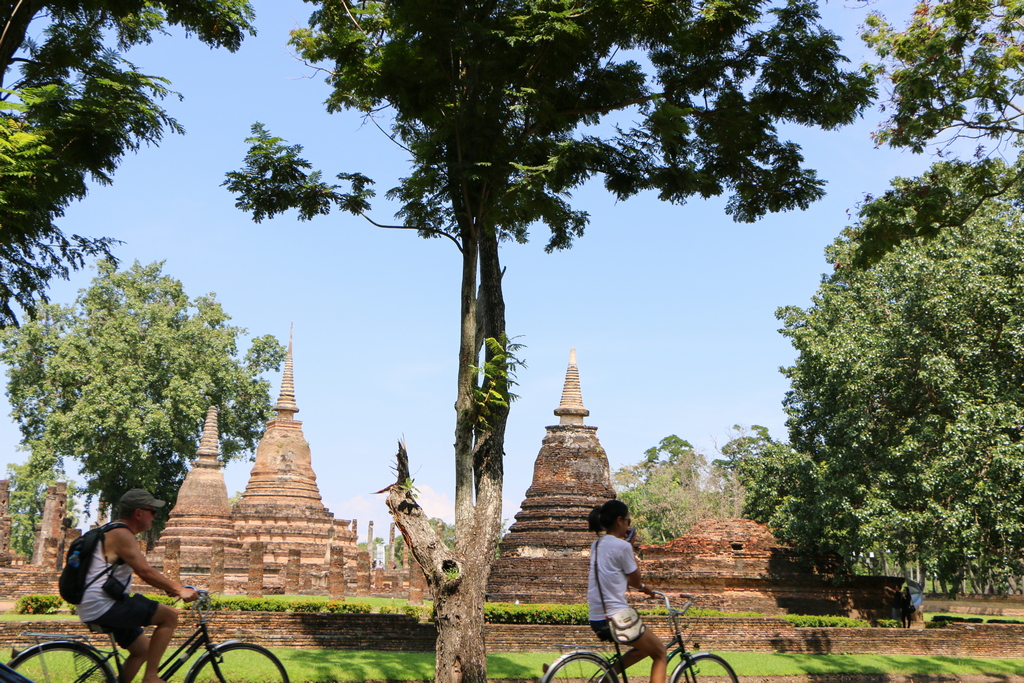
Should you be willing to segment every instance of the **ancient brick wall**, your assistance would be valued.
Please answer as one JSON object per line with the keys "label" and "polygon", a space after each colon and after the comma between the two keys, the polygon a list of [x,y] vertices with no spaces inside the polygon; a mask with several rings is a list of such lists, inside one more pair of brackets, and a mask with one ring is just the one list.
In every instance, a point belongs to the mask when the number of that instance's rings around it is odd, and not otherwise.
{"label": "ancient brick wall", "polygon": [[0,567],[0,598],[13,599],[33,594],[57,594],[59,573],[55,570],[26,565],[15,567]]}
{"label": "ancient brick wall", "polygon": [[792,613],[818,615],[843,615],[872,620],[889,616],[885,587],[898,588],[903,579],[856,576],[839,581],[809,572],[801,566],[794,550],[777,542],[765,525],[743,519],[699,521],[682,537],[661,545],[642,545],[639,550],[641,571],[647,584],[669,594],[688,593],[695,595],[697,606],[732,611],[754,611],[770,615]]}
{"label": "ancient brick wall", "polygon": [[[689,623],[684,635],[689,649],[820,654],[830,653],[932,655],[992,658],[1024,658],[1024,625],[976,625],[958,624],[942,629],[820,628],[795,628],[783,619],[767,618],[702,618]],[[241,612],[219,612],[210,624],[215,641],[237,638],[271,647],[419,652],[433,652],[437,631],[431,623],[420,623],[405,615],[305,614]],[[488,625],[486,633],[487,648],[490,652],[517,651],[558,652],[580,646],[592,647],[598,644],[589,626]],[[0,622],[0,647],[22,649],[31,643],[19,634],[27,630],[70,635],[85,635],[86,629],[76,621],[54,622]],[[646,617],[647,624],[664,640],[669,636],[667,617]],[[179,629],[179,639],[190,633],[195,619],[187,615]]]}
{"label": "ancient brick wall", "polygon": [[[971,630],[960,626],[940,629],[823,628],[796,628],[783,620],[770,618],[703,618],[684,632],[687,648],[731,652],[780,652],[814,654],[872,654],[937,655],[990,658],[1019,658],[1024,656],[1024,626],[1002,625],[985,625]],[[488,625],[486,638],[488,651],[546,651],[557,652],[581,646],[593,647],[599,644],[588,626]],[[645,621],[664,639],[671,637],[665,619],[645,617]]]}
{"label": "ancient brick wall", "polygon": [[[272,648],[367,650],[378,651],[433,652],[437,634],[435,627],[429,623],[420,623],[407,615],[246,612],[225,612],[216,613],[209,625],[213,641],[238,639]],[[0,622],[0,647],[22,649],[35,642],[19,635],[26,630],[63,635],[90,635],[84,625],[76,621],[34,622]],[[173,644],[180,644],[195,628],[195,619],[187,614],[181,620]],[[90,640],[96,645],[106,645],[106,636],[91,635]]]}

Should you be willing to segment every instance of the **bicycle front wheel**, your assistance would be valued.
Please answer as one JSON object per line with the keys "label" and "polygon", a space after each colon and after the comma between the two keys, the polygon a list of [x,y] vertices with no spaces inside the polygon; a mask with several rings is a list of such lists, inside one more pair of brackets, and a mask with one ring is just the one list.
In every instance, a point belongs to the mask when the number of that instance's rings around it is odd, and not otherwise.
{"label": "bicycle front wheel", "polygon": [[558,658],[541,677],[539,683],[618,683],[617,675],[610,667],[607,659],[593,652],[583,651],[574,651],[566,654]]}
{"label": "bicycle front wheel", "polygon": [[685,657],[672,673],[669,683],[738,683],[737,676],[729,664],[722,658],[716,655],[708,653],[697,653],[691,656]]}
{"label": "bicycle front wheel", "polygon": [[275,655],[261,646],[247,643],[228,643],[214,648],[202,656],[190,669],[183,683],[290,683],[285,668]]}
{"label": "bicycle front wheel", "polygon": [[54,641],[42,643],[24,650],[9,662],[9,666],[25,677],[37,683],[117,683],[116,677],[105,660],[99,656],[91,646],[75,641]]}

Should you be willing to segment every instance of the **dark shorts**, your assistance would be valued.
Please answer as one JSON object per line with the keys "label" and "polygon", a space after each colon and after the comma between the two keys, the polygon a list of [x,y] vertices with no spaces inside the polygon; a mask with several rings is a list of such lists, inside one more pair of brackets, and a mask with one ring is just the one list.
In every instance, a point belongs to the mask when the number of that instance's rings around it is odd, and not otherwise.
{"label": "dark shorts", "polygon": [[101,626],[113,633],[116,641],[119,646],[126,649],[143,633],[143,627],[149,625],[159,605],[160,604],[139,594],[134,594],[115,604],[106,612],[98,618],[90,622]]}
{"label": "dark shorts", "polygon": [[600,640],[607,642],[613,642],[610,627],[607,620],[599,620],[595,621],[593,620],[589,622],[592,629]]}

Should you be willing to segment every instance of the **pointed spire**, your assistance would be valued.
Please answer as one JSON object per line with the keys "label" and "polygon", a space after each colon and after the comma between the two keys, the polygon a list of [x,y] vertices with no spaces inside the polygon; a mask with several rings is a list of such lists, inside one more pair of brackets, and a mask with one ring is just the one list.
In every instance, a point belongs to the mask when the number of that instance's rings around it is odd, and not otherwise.
{"label": "pointed spire", "polygon": [[583,405],[576,359],[576,351],[574,347],[570,352],[570,356],[560,405],[555,409],[554,414],[560,417],[560,425],[584,425],[583,418],[591,414]]}
{"label": "pointed spire", "polygon": [[273,409],[277,412],[277,417],[283,419],[293,419],[293,415],[300,411],[295,400],[295,395],[293,371],[293,343],[292,339],[293,335],[292,328],[290,328],[289,341],[281,387],[280,395]]}
{"label": "pointed spire", "polygon": [[198,466],[212,466],[219,467],[219,463],[216,459],[220,456],[219,445],[218,408],[215,405],[211,405],[208,409],[207,415],[204,424],[200,445],[197,451],[198,460],[194,463]]}

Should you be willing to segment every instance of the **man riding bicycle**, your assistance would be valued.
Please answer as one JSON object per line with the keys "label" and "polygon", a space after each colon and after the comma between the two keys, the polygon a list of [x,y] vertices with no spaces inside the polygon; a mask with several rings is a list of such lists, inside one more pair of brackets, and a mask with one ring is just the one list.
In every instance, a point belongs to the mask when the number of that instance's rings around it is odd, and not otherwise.
{"label": "man riding bicycle", "polygon": [[[132,573],[150,585],[186,602],[198,599],[196,590],[173,581],[151,566],[139,549],[135,536],[151,528],[158,510],[166,505],[165,501],[159,500],[143,489],[135,488],[126,493],[120,498],[117,522],[124,525],[108,530],[96,548],[86,579],[87,587],[77,613],[82,622],[99,625],[113,632],[118,645],[129,652],[123,667],[124,683],[131,683],[144,662],[146,667],[142,683],[161,683],[158,673],[160,661],[169,644],[178,623],[178,609],[158,603],[139,594],[130,595]],[[143,626],[156,626],[150,638],[142,637]],[[111,564],[116,565],[102,581],[95,579]]]}

